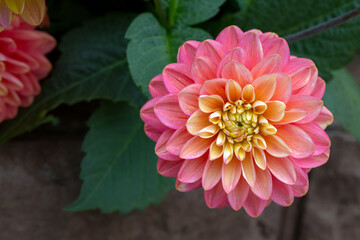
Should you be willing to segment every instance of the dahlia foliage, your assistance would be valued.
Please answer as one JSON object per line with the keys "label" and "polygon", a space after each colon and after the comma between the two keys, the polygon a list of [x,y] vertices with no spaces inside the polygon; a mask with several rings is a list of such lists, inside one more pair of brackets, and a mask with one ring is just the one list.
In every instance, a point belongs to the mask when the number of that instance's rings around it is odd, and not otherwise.
{"label": "dahlia foliage", "polygon": [[22,20],[18,16],[14,16],[11,26],[0,32],[0,121],[12,118],[17,115],[18,107],[28,107],[33,101],[35,95],[39,94],[40,90],[39,80],[47,76],[53,66],[44,55],[49,52],[55,47],[56,43],[55,39],[47,33],[35,30],[35,27],[30,25]]}
{"label": "dahlia foliage", "polygon": [[0,27],[9,27],[14,17],[13,14],[19,14],[23,20],[32,25],[39,25],[42,21],[44,17],[45,9],[45,0],[0,0]]}
{"label": "dahlia foliage", "polygon": [[145,131],[148,137],[157,142],[155,149],[158,158],[158,172],[164,176],[176,178],[176,189],[184,192],[203,187],[206,204],[211,208],[221,208],[229,205],[236,210],[244,207],[247,213],[253,217],[259,216],[271,201],[283,206],[289,206],[295,197],[303,196],[308,190],[308,173],[311,168],[322,165],[328,160],[330,141],[324,130],[334,119],[331,113],[323,104],[322,99],[325,89],[325,82],[318,75],[318,71],[312,60],[291,56],[287,42],[274,33],[263,33],[258,30],[243,32],[236,26],[230,26],[223,30],[215,40],[195,41],[187,41],[180,47],[177,58],[177,63],[167,64],[162,73],[151,80],[149,89],[153,98],[141,108],[141,117],[145,124]]}

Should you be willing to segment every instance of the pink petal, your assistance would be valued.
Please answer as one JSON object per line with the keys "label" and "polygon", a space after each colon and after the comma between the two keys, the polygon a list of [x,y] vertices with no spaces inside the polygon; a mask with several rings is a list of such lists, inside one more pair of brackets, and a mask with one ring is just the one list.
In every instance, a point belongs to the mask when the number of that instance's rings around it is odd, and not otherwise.
{"label": "pink petal", "polygon": [[8,58],[5,61],[6,70],[14,74],[23,74],[28,72],[31,70],[29,66],[23,62],[14,59]]}
{"label": "pink petal", "polygon": [[315,152],[315,147],[314,143],[309,135],[301,128],[291,124],[288,124],[277,128],[277,134],[286,144],[292,151],[292,152],[291,156],[297,158],[303,158],[307,157],[311,155]]}
{"label": "pink petal", "polygon": [[227,83],[227,81],[228,80],[219,78],[220,79],[217,79],[209,80],[205,82],[200,90],[200,95],[218,95],[222,97],[224,101],[227,101],[227,99],[225,91],[225,87]]}
{"label": "pink petal", "polygon": [[8,54],[15,52],[17,48],[16,44],[14,40],[8,37],[0,37],[0,52],[7,55]]}
{"label": "pink petal", "polygon": [[162,131],[160,131],[154,128],[150,125],[146,123],[144,125],[144,130],[146,135],[151,139],[156,142],[158,140],[162,133]]}
{"label": "pink petal", "polygon": [[324,129],[333,122],[333,118],[334,120],[332,113],[324,106],[321,111],[319,115],[314,119],[314,122],[319,125],[322,129]]}
{"label": "pink petal", "polygon": [[276,88],[276,75],[270,74],[268,74],[255,79],[252,84],[253,88],[254,87],[256,99],[257,100],[261,101],[266,102],[269,100],[270,100],[274,93]]}
{"label": "pink petal", "polygon": [[224,47],[228,50],[230,50],[236,47],[238,47],[237,46],[244,34],[243,33],[241,30],[241,29],[234,25],[227,27],[220,32],[216,39],[216,41],[217,41],[223,44]]}
{"label": "pink petal", "polygon": [[211,59],[218,64],[225,55],[227,51],[226,49],[221,43],[214,40],[209,39],[204,41],[199,45],[199,46],[196,51],[196,58],[201,57],[206,57]]}
{"label": "pink petal", "polygon": [[330,147],[331,146],[331,142],[327,134],[326,133],[320,126],[313,122],[310,123],[297,125],[300,128],[306,132],[311,138],[315,146],[315,150],[314,155],[318,155],[323,153],[327,151]]}
{"label": "pink petal", "polygon": [[239,47],[236,47],[227,53],[221,61],[220,61],[217,72],[217,76],[220,77],[221,75],[222,69],[227,62],[231,61],[235,61],[245,66],[247,63],[248,65],[248,58],[246,55],[246,54],[245,50]]}
{"label": "pink petal", "polygon": [[323,99],[322,98],[324,95],[326,86],[325,82],[322,78],[318,77],[318,79],[317,79],[315,87],[311,95],[319,99]]}
{"label": "pink petal", "polygon": [[199,57],[194,60],[194,61],[191,67],[191,73],[195,83],[203,84],[204,82],[208,80],[215,79],[216,77],[217,66],[215,62],[211,59],[206,57]]}
{"label": "pink petal", "polygon": [[237,185],[241,175],[241,164],[239,159],[234,158],[227,164],[223,163],[222,170],[222,180],[223,188],[226,193],[230,193]]}
{"label": "pink petal", "polygon": [[153,128],[160,131],[165,131],[163,130],[167,129],[165,125],[159,120],[155,113],[154,109],[154,105],[158,102],[160,98],[154,98],[150,100],[141,108],[140,112],[140,116],[144,123],[148,124]]}
{"label": "pink petal", "polygon": [[268,201],[267,200],[263,200],[259,198],[250,191],[249,190],[247,198],[244,204],[244,208],[248,215],[249,215],[252,217],[257,217],[261,215],[268,203]]}
{"label": "pink petal", "polygon": [[307,123],[313,121],[319,114],[320,113],[323,106],[323,102],[317,98],[312,96],[298,95],[292,95],[289,100],[286,106],[287,106],[286,110],[295,109],[302,109],[308,112],[307,116],[298,122],[299,123]]}
{"label": "pink petal", "polygon": [[271,55],[264,58],[259,62],[255,65],[251,71],[252,74],[254,79],[266,74],[276,73],[280,72],[283,66],[283,64],[281,56],[277,54],[273,54],[275,55]]}
{"label": "pink petal", "polygon": [[310,78],[307,84],[301,88],[296,90],[293,89],[293,94],[300,95],[311,95],[313,92],[316,86],[318,77],[318,71],[316,67],[312,67],[311,69]]}
{"label": "pink petal", "polygon": [[209,159],[206,163],[203,173],[202,180],[202,185],[204,189],[205,190],[209,190],[211,189],[218,183],[221,178],[222,170],[222,166],[223,162],[222,162],[221,158],[211,161]]}
{"label": "pink petal", "polygon": [[308,84],[312,77],[317,77],[317,71],[315,71],[316,68],[314,63],[309,59],[295,57],[290,59],[289,63],[283,68],[283,72],[291,77],[293,84],[293,91],[294,91],[303,87],[307,84]]}
{"label": "pink petal", "polygon": [[291,186],[293,193],[295,197],[300,197],[305,195],[308,191],[309,185],[309,181],[307,173],[302,169],[294,164],[295,169],[297,178],[297,180],[295,184]]}
{"label": "pink petal", "polygon": [[187,141],[189,141],[193,136],[190,134],[188,132],[185,126],[182,127],[176,130],[168,140],[166,144],[166,150],[170,152],[171,154],[176,155],[180,155],[181,150]]}
{"label": "pink petal", "polygon": [[264,136],[265,141],[267,145],[266,152],[275,157],[285,157],[291,155],[292,151],[287,145],[279,136],[275,135],[267,135],[269,136]]}
{"label": "pink petal", "polygon": [[271,100],[276,101],[274,100],[280,101],[286,104],[288,101],[291,95],[292,89],[292,84],[291,79],[288,75],[280,73],[276,73],[278,74],[275,74],[276,78],[276,88]]}
{"label": "pink petal", "polygon": [[314,156],[314,155],[304,158],[291,158],[299,167],[304,168],[314,168],[320,166],[324,164],[328,161],[329,157],[329,148],[327,151],[319,155]]}
{"label": "pink petal", "polygon": [[176,93],[180,92],[183,88],[195,82],[192,79],[190,71],[190,67],[188,65],[180,63],[171,63],[173,64],[169,64],[164,68],[162,76],[164,84],[167,90],[171,93]]}
{"label": "pink petal", "polygon": [[286,110],[283,119],[275,123],[278,124],[276,125],[281,124],[281,125],[286,124],[296,122],[301,120],[307,116],[308,112],[302,109],[289,109],[291,110]]}
{"label": "pink petal", "polygon": [[274,38],[270,39],[269,39],[263,42],[262,45],[264,54],[264,58],[271,55],[276,54],[277,54],[281,57],[282,61],[282,62],[285,66],[289,61],[290,56],[290,52],[289,47],[285,39],[277,37]]}
{"label": "pink petal", "polygon": [[248,195],[249,190],[249,186],[244,178],[240,178],[239,182],[238,183],[234,189],[227,195],[229,203],[234,210],[239,210],[243,205]]}
{"label": "pink petal", "polygon": [[208,207],[211,208],[216,208],[220,206],[227,197],[227,195],[223,190],[221,182],[219,182],[216,186],[209,190],[205,190],[204,193],[205,201]]}
{"label": "pink petal", "polygon": [[255,187],[251,187],[252,192],[258,197],[264,200],[268,200],[270,198],[272,191],[272,179],[271,174],[268,169],[263,170],[259,169],[261,168],[255,167],[256,173],[256,182],[254,186]]}
{"label": "pink petal", "polygon": [[204,138],[206,139],[196,136],[194,137],[188,141],[186,143],[182,149],[180,155],[181,158],[186,159],[192,159],[197,158],[201,156],[207,152],[210,147],[211,143],[215,140],[213,136],[213,138]]}
{"label": "pink petal", "polygon": [[290,186],[284,183],[279,181],[277,178],[273,177],[273,189],[272,193],[271,198],[274,202],[282,206],[290,206],[292,203],[294,199],[293,191],[292,190]]}
{"label": "pink petal", "polygon": [[166,148],[166,144],[169,139],[173,134],[174,132],[174,130],[169,129],[162,133],[162,134],[158,140],[155,147],[155,152],[158,157],[163,159],[171,161],[175,161],[179,160],[179,157],[168,152]]}
{"label": "pink petal", "polygon": [[178,98],[180,107],[185,114],[189,115],[193,114],[197,109],[198,111],[198,101],[200,89],[203,86],[199,84],[192,84],[181,90],[182,91],[178,94]]}
{"label": "pink petal", "polygon": [[169,177],[176,177],[180,168],[182,165],[184,161],[182,160],[174,161],[170,161],[159,158],[157,164],[157,170],[162,176]]}
{"label": "pink petal", "polygon": [[165,86],[163,81],[162,74],[159,74],[152,79],[149,84],[149,89],[150,93],[153,98],[160,97],[165,95],[168,94],[168,91]]}
{"label": "pink petal", "polygon": [[251,187],[255,187],[256,177],[255,169],[252,157],[250,153],[246,153],[245,158],[241,163],[242,163],[242,174],[245,179],[250,186]]}
{"label": "pink petal", "polygon": [[243,48],[247,54],[249,61],[247,65],[245,65],[247,68],[251,70],[256,64],[262,60],[263,56],[263,51],[259,35],[253,32],[247,32],[243,35],[245,36],[240,40],[239,47]]}
{"label": "pink petal", "polygon": [[197,48],[200,44],[200,42],[191,40],[186,42],[179,48],[179,49],[177,57],[177,62],[187,64],[189,67],[192,64],[195,58],[196,50]]}
{"label": "pink petal", "polygon": [[169,94],[165,96],[160,98],[156,104],[155,103],[154,110],[156,115],[163,124],[170,128],[175,129],[180,128],[178,127],[184,126],[188,118],[188,116],[184,114],[180,107],[178,102],[178,98],[177,94]]}
{"label": "pink petal", "polygon": [[201,180],[198,181],[193,183],[183,183],[177,179],[176,178],[175,186],[178,191],[182,192],[186,192],[191,191],[197,189],[201,187]]}
{"label": "pink petal", "polygon": [[184,161],[178,173],[178,180],[184,183],[192,183],[197,181],[201,179],[207,160],[207,156],[202,156],[202,157],[194,159],[188,159]]}
{"label": "pink petal", "polygon": [[232,79],[239,83],[242,87],[251,82],[252,82],[252,76],[249,70],[243,65],[237,61],[233,60],[231,60],[226,63],[223,66],[221,70],[220,77],[228,79]]}
{"label": "pink petal", "polygon": [[296,181],[296,175],[293,164],[289,158],[277,158],[270,155],[266,155],[267,159],[267,166],[270,171],[276,178],[285,183],[291,185],[295,183]]}

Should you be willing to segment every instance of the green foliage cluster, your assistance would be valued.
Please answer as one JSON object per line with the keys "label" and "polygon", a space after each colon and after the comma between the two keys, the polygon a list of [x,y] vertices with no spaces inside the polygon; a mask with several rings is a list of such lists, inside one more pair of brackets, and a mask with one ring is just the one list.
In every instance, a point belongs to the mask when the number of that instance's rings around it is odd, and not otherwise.
{"label": "green foliage cluster", "polygon": [[[126,1],[104,0],[98,10],[98,1],[72,0],[55,1],[48,0],[48,9],[53,26],[48,30],[58,38],[59,56],[54,57],[55,66],[51,75],[42,86],[42,92],[31,107],[21,110],[15,119],[0,124],[0,142],[2,143],[43,123],[48,121],[50,112],[62,104],[70,105],[84,101],[101,101],[100,105],[88,121],[89,129],[84,141],[82,150],[86,153],[81,166],[82,170],[80,177],[84,182],[79,198],[66,209],[75,211],[100,208],[105,213],[117,211],[124,213],[137,209],[143,209],[151,203],[159,203],[168,190],[174,187],[174,180],[159,176],[156,171],[156,157],[154,153],[154,144],[145,136],[142,123],[139,117],[139,109],[149,96],[148,83],[156,75],[160,73],[165,65],[175,61],[178,47],[187,40],[204,40],[218,33],[221,28],[234,24],[245,30],[256,28],[264,31],[273,31],[284,37],[330,20],[360,6],[360,0],[336,0],[328,1],[294,0],[285,1],[271,0],[160,0],[148,1],[142,0]],[[301,41],[290,44],[292,54],[313,59],[319,67],[321,75],[327,80],[334,79],[328,83],[325,102],[341,124],[360,140],[359,118],[360,114],[360,90],[358,85],[348,72],[343,68],[360,48],[360,17],[356,17],[346,23]]]}

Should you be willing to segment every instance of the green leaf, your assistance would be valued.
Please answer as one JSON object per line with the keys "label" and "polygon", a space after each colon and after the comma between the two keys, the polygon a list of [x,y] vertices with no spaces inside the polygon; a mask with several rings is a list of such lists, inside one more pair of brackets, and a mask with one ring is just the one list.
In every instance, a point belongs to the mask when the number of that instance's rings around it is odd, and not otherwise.
{"label": "green leaf", "polygon": [[156,157],[154,153],[154,143],[145,136],[142,123],[140,119],[138,110],[123,103],[106,103],[101,106],[93,115],[88,123],[90,129],[83,144],[83,149],[86,155],[82,163],[81,179],[84,181],[80,195],[76,201],[66,208],[66,210],[73,211],[79,211],[99,208],[106,213],[117,211],[124,213],[130,212],[134,209],[144,209],[151,203],[159,203],[162,199],[169,189],[173,188],[174,182],[172,178],[164,178],[157,173],[156,166]]}
{"label": "green leaf", "polygon": [[42,92],[36,99],[33,105],[28,108],[21,110],[16,118],[0,125],[0,144],[9,139],[33,128],[46,116],[47,112],[64,103],[69,104],[73,104],[84,100],[89,101],[95,99],[124,100],[128,100],[140,104],[144,102],[144,98],[139,90],[133,83],[129,73],[126,57],[126,46],[128,41],[124,37],[126,28],[131,21],[131,17],[118,14],[116,15],[110,15],[87,22],[83,27],[74,30],[65,35],[62,39],[59,48],[62,54],[53,71],[52,76],[48,79],[44,80],[42,87]]}
{"label": "green leaf", "polygon": [[[278,33],[281,37],[306,29],[334,18],[360,6],[360,0],[337,0],[329,1],[295,0],[284,1],[272,0],[259,0],[255,1],[243,0],[239,0],[240,5],[244,9],[235,15],[232,23],[239,25],[245,30],[254,28],[259,29],[265,32],[269,31]],[[331,70],[340,68],[347,64],[354,57],[354,53],[360,49],[360,18],[358,17],[346,23],[317,35],[290,45],[292,55],[310,58],[314,61],[319,68],[322,76],[328,75]]]}
{"label": "green leaf", "polygon": [[181,44],[188,40],[197,40],[201,41],[211,37],[208,33],[200,29],[193,28],[182,26],[176,26],[167,32],[152,14],[148,13],[142,13],[130,25],[126,33],[126,38],[130,39],[127,49],[127,56],[131,73],[136,85],[141,87],[142,91],[149,97],[148,85],[151,79],[162,72],[163,68],[168,64],[176,61],[177,51]]}
{"label": "green leaf", "polygon": [[[176,24],[193,25],[203,22],[213,17],[220,11],[219,7],[227,0],[175,0],[178,4],[177,8],[174,14],[175,22]],[[172,2],[172,0],[169,1]],[[171,4],[170,7],[171,9]]]}
{"label": "green leaf", "polygon": [[334,79],[327,84],[326,90],[324,98],[325,106],[333,113],[335,118],[339,121],[343,128],[352,133],[360,143],[360,89],[359,85],[350,73],[344,68],[333,72]]}

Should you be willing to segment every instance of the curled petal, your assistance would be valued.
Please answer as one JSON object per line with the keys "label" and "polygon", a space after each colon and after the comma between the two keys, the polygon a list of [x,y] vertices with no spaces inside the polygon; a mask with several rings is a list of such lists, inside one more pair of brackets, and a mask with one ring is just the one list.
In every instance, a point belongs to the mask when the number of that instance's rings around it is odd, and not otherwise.
{"label": "curled petal", "polygon": [[226,95],[228,100],[233,103],[240,99],[241,97],[241,87],[238,82],[237,82],[233,80],[229,80],[226,85],[225,90]]}
{"label": "curled petal", "polygon": [[222,156],[224,151],[224,147],[223,145],[219,146],[215,143],[217,142],[216,141],[212,142],[212,143],[210,147],[209,158],[211,160],[219,159],[218,158]]}
{"label": "curled petal", "polygon": [[333,119],[333,114],[324,106],[321,110],[320,114],[314,119],[314,122],[319,125],[322,129],[324,129],[333,122],[334,118]]}
{"label": "curled petal", "polygon": [[237,185],[241,175],[241,163],[238,159],[234,158],[227,164],[223,163],[222,170],[222,180],[223,188],[226,193],[230,193],[236,186]]}
{"label": "curled petal", "polygon": [[186,127],[189,133],[193,135],[198,135],[199,131],[210,125],[212,125],[213,124],[209,122],[209,116],[210,114],[202,112],[203,111],[198,110],[192,114],[188,120],[186,124]]}
{"label": "curled petal", "polygon": [[222,110],[224,103],[223,99],[220,96],[216,95],[203,95],[198,98],[199,103],[199,106],[200,110],[206,113],[210,113],[214,112],[218,110]]}
{"label": "curled petal", "polygon": [[266,156],[264,151],[258,148],[253,148],[252,151],[254,160],[256,164],[260,169],[265,170],[266,168]]}
{"label": "curled petal", "polygon": [[246,102],[250,103],[254,101],[255,99],[255,94],[254,87],[251,85],[249,84],[245,86],[242,92],[242,100],[244,100]]}
{"label": "curled petal", "polygon": [[263,115],[265,118],[274,122],[278,122],[278,121],[282,120],[285,114],[285,110],[286,106],[283,102],[277,101],[269,101],[265,104],[267,104],[267,108]]}
{"label": "curled petal", "polygon": [[25,3],[25,5],[22,13],[21,14],[21,18],[22,16],[23,20],[32,25],[39,25],[42,21],[44,17],[45,11],[45,0],[27,0]]}

